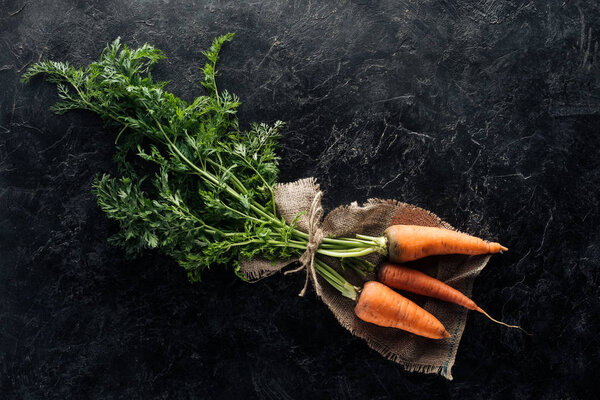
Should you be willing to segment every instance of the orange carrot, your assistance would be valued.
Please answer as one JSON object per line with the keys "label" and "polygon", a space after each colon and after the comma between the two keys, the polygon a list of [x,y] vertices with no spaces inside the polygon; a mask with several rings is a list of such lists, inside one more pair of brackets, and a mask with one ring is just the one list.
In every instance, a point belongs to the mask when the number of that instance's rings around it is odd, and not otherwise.
{"label": "orange carrot", "polygon": [[413,293],[435,298],[456,304],[467,308],[471,310],[479,311],[479,308],[474,301],[469,298],[459,291],[444,283],[417,270],[406,267],[401,265],[389,263],[384,263],[378,270],[378,281],[385,285],[395,289],[404,290]]}
{"label": "orange carrot", "polygon": [[380,326],[398,328],[425,337],[435,339],[441,339],[451,337],[439,320],[416,304],[383,284],[376,281],[370,281],[365,283],[355,308],[355,313],[361,320],[375,324]]}
{"label": "orange carrot", "polygon": [[389,260],[395,263],[402,263],[433,255],[462,254],[473,255],[495,253],[508,249],[498,243],[488,242],[478,238],[462,233],[442,228],[411,225],[392,225],[385,230],[385,235],[388,241],[388,254]]}
{"label": "orange carrot", "polygon": [[466,308],[480,312],[495,322],[509,327],[521,329],[520,327],[503,323],[494,319],[477,305],[473,300],[469,298],[459,291],[444,283],[419,271],[400,265],[385,263],[378,269],[378,280],[383,284],[392,288],[403,290],[414,293],[435,298],[462,306]]}

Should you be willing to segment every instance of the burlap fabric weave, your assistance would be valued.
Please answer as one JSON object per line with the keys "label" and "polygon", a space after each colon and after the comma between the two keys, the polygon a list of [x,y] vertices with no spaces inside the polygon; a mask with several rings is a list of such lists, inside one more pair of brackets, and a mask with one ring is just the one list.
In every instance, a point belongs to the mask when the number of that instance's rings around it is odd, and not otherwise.
{"label": "burlap fabric weave", "polygon": [[[403,293],[441,321],[451,335],[448,339],[434,340],[421,337],[397,329],[381,327],[359,320],[354,313],[355,302],[341,295],[322,278],[318,276],[312,282],[317,294],[333,313],[341,325],[357,336],[363,338],[369,346],[390,360],[400,364],[408,371],[439,374],[448,379],[452,379],[451,371],[466,321],[468,309],[434,299]],[[355,203],[337,208],[326,215],[322,223],[323,234],[327,237],[353,237],[358,233],[374,236],[381,236],[387,227],[394,224],[406,224],[443,227],[449,229],[454,229],[429,211],[408,204],[390,200],[371,199],[361,206]],[[453,255],[432,257],[410,263],[414,267],[444,282],[470,296],[474,279],[488,262],[490,255],[474,256]],[[308,228],[307,213],[320,190],[314,178],[307,178],[295,182],[276,185],[275,198],[278,213],[291,223],[299,213],[304,212],[297,223],[297,228],[306,232]],[[255,259],[242,262],[241,272],[247,279],[255,281],[274,274],[291,264],[296,263],[298,259],[282,260],[276,262]],[[361,286],[364,281],[374,279],[374,275],[363,278],[348,268],[342,271],[339,262],[335,259],[318,255],[321,259],[340,272],[354,285]],[[382,255],[374,254],[365,257],[377,265],[385,259]]]}

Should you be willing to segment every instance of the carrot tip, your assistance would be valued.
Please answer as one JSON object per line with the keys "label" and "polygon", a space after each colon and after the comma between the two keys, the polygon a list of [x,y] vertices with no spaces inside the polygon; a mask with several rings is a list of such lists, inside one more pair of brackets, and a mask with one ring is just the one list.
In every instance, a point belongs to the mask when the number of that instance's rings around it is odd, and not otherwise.
{"label": "carrot tip", "polygon": [[533,334],[516,325],[510,325],[505,323],[501,321],[499,321],[493,318],[486,312],[484,310],[477,306],[476,311],[477,311],[483,314],[487,317],[494,322],[507,327],[512,328],[518,329],[530,336],[533,336]]}
{"label": "carrot tip", "polygon": [[501,245],[500,247],[502,251],[508,251],[508,248],[505,247]]}
{"label": "carrot tip", "polygon": [[443,338],[446,338],[451,337],[451,334],[449,333],[445,330],[444,329]]}

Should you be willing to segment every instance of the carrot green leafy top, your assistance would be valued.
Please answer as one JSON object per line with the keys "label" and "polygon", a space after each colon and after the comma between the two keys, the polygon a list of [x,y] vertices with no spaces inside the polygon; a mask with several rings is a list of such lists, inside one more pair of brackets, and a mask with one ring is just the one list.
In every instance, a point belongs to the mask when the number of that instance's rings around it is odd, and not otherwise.
{"label": "carrot green leafy top", "polygon": [[[275,217],[273,191],[278,175],[278,159],[275,153],[279,131],[284,123],[278,121],[273,125],[255,124],[247,131],[241,131],[235,113],[240,103],[237,97],[224,90],[219,93],[216,82],[216,66],[221,45],[233,38],[232,33],[215,39],[209,51],[204,53],[208,60],[203,69],[203,85],[208,93],[195,99],[191,104],[164,90],[166,82],[154,82],[149,71],[165,55],[148,43],[133,51],[116,40],[103,51],[99,60],[84,68],[74,68],[67,63],[46,61],[31,66],[21,79],[26,82],[36,75],[44,73],[48,81],[56,83],[60,100],[51,109],[60,114],[73,109],[84,109],[94,112],[110,125],[118,129],[115,158],[121,177],[98,176],[93,184],[100,208],[118,222],[121,229],[111,240],[132,255],[149,248],[157,248],[173,257],[187,269],[192,280],[198,280],[202,269],[216,263],[235,263],[240,256],[248,258],[258,254],[271,258],[288,257],[291,249],[286,245],[292,228]],[[155,166],[153,175],[138,175],[140,161],[152,162]],[[138,159],[131,160],[130,154],[138,155]]]}
{"label": "carrot green leafy top", "polygon": [[[97,114],[111,127],[115,128],[116,160],[120,177],[113,177],[106,174],[96,177],[93,187],[100,207],[112,219],[118,221],[121,230],[110,240],[134,256],[146,249],[157,249],[173,258],[187,270],[191,281],[199,281],[202,270],[214,264],[239,265],[239,260],[260,256],[270,260],[285,259],[301,253],[307,248],[308,236],[277,215],[273,193],[278,174],[277,145],[282,122],[254,124],[247,130],[241,130],[235,113],[240,103],[237,97],[224,90],[218,90],[216,65],[221,47],[233,38],[233,33],[215,38],[206,55],[207,62],[202,70],[204,78],[202,84],[208,93],[189,103],[164,90],[166,82],[154,82],[149,70],[165,55],[148,43],[134,50],[122,45],[118,39],[104,49],[99,60],[83,68],[76,68],[65,62],[44,61],[31,66],[21,78],[25,83],[38,74],[44,74],[47,80],[57,85],[59,100],[51,109],[59,114],[76,109],[88,110]],[[358,256],[381,250],[382,244],[368,240],[324,238],[320,254],[345,258]],[[319,263],[318,271],[340,291],[349,297],[355,297],[354,289],[324,264]]]}

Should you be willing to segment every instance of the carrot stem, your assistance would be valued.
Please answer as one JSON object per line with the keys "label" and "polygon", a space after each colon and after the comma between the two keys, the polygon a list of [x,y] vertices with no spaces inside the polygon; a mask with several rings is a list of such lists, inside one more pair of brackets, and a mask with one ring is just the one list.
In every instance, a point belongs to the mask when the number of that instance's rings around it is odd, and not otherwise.
{"label": "carrot stem", "polygon": [[358,288],[352,285],[336,271],[327,264],[319,259],[315,258],[314,263],[315,268],[317,272],[321,276],[344,296],[353,300],[356,300]]}
{"label": "carrot stem", "polygon": [[343,250],[331,251],[319,248],[317,251],[320,254],[339,258],[346,257],[358,257],[370,254],[376,252],[380,252],[379,248],[367,248],[363,250],[357,251],[345,251]]}
{"label": "carrot stem", "polygon": [[366,276],[366,272],[362,269],[360,264],[356,261],[359,258],[350,257],[352,258],[342,258],[341,261],[342,267],[348,266],[364,278]]}

